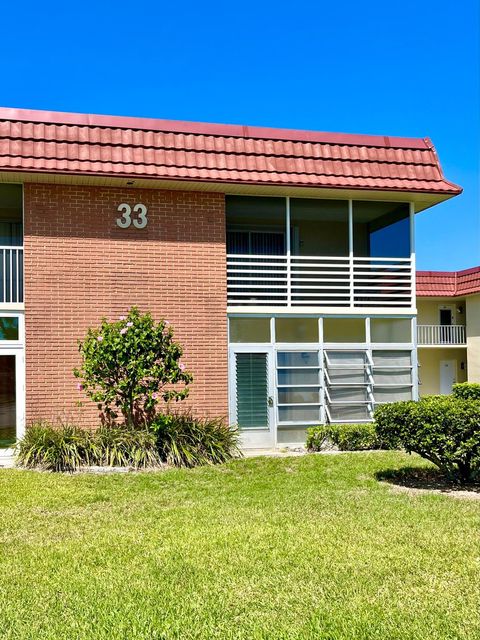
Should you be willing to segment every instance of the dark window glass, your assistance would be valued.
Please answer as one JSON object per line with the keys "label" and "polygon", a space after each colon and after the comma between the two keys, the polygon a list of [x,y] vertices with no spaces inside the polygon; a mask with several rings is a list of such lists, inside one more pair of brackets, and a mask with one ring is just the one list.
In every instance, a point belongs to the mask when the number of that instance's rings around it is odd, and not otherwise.
{"label": "dark window glass", "polygon": [[255,197],[246,196],[227,196],[226,203],[227,249],[228,254],[277,255],[285,255],[286,251],[285,233],[286,229],[286,203],[285,198]]}
{"label": "dark window glass", "polygon": [[291,244],[291,255],[308,256],[348,256],[349,250],[348,209],[348,202],[337,200],[303,199],[294,198],[290,200]]}
{"label": "dark window glass", "polygon": [[0,317],[0,340],[19,340],[19,321],[17,317]]}
{"label": "dark window glass", "polygon": [[22,185],[0,184],[0,246],[22,246],[23,240],[22,207]]}
{"label": "dark window glass", "polygon": [[0,447],[10,446],[15,440],[16,430],[16,391],[15,368],[15,356],[11,355],[0,355]]}
{"label": "dark window glass", "polygon": [[397,204],[399,203],[355,201],[353,205],[354,251],[354,255],[360,257],[410,257],[410,240],[409,207],[407,203]]}

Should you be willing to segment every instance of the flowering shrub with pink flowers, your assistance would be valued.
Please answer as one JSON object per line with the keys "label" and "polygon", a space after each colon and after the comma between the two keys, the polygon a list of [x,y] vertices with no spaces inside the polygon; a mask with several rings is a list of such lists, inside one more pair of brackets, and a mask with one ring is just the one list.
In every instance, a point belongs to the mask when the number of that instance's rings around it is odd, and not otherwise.
{"label": "flowering shrub with pink flowers", "polygon": [[121,316],[118,321],[110,322],[104,318],[99,328],[90,328],[84,340],[79,342],[79,349],[82,359],[82,365],[74,370],[74,374],[80,381],[77,387],[98,405],[103,423],[112,423],[122,418],[128,426],[143,426],[151,421],[163,403],[182,400],[187,397],[193,377],[181,360],[183,349],[174,339],[173,329],[168,321],[160,320],[157,324],[149,313],[143,314],[133,306],[126,316]]}

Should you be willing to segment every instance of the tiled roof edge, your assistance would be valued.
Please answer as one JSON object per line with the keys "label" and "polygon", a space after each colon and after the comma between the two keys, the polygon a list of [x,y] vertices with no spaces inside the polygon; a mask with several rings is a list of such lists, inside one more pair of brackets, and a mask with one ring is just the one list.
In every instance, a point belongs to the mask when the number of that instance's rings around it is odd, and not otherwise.
{"label": "tiled roof edge", "polygon": [[[417,296],[422,297],[422,295],[428,297],[453,297],[461,295],[470,295],[476,293],[480,293],[480,266],[457,271],[416,271],[417,285]],[[441,283],[433,282],[436,278],[448,278],[454,281],[450,286],[446,284],[444,289],[433,290],[431,286],[442,286]],[[477,280],[473,282],[464,281],[465,277],[478,274]],[[419,277],[432,280],[422,283],[418,282]]]}
{"label": "tiled roof edge", "polygon": [[429,138],[414,138],[390,136],[338,133],[238,125],[169,120],[149,118],[73,113],[0,107],[0,120],[96,127],[133,129],[140,130],[218,136],[311,142],[330,144],[428,150],[435,151]]}

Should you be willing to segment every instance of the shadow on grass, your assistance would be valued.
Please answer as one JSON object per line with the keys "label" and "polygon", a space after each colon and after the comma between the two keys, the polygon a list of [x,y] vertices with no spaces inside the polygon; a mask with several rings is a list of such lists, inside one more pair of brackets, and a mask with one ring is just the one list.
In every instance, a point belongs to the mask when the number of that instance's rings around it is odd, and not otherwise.
{"label": "shadow on grass", "polygon": [[480,484],[462,484],[453,481],[447,477],[437,468],[421,468],[408,466],[397,469],[387,469],[375,473],[375,479],[400,487],[417,490],[425,490],[445,492],[463,492],[467,491],[480,494]]}

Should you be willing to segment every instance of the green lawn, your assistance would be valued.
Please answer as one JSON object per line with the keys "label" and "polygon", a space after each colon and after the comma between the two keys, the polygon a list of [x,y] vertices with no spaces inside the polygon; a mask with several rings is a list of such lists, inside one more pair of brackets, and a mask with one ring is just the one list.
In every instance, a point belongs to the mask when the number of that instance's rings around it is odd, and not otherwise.
{"label": "green lawn", "polygon": [[375,478],[375,473],[423,462],[396,452],[240,460],[222,467],[158,473],[100,476],[84,475],[70,476],[6,470],[0,472],[2,503],[0,523],[0,638],[69,639],[203,638],[260,639],[432,639],[480,638],[480,501],[430,494],[414,494],[393,489]]}

